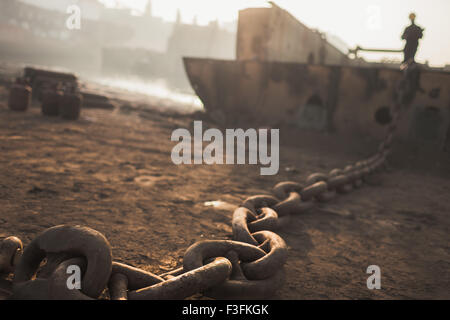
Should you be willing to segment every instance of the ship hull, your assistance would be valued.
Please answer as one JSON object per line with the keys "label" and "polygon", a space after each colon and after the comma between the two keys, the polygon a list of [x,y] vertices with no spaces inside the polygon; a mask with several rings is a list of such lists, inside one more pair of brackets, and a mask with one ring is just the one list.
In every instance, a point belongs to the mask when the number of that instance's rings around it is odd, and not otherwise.
{"label": "ship hull", "polygon": [[[311,65],[306,64],[247,60],[223,60],[192,58],[184,58],[185,69],[192,87],[202,101],[207,112],[214,118],[226,123],[250,123],[260,126],[280,127],[286,125],[292,125],[307,129],[320,130],[382,138],[386,132],[394,102],[395,89],[402,76],[401,71],[389,68]],[[406,139],[417,139],[443,146],[448,143],[450,110],[450,73],[424,70],[421,74],[419,91],[399,124],[399,135]]]}

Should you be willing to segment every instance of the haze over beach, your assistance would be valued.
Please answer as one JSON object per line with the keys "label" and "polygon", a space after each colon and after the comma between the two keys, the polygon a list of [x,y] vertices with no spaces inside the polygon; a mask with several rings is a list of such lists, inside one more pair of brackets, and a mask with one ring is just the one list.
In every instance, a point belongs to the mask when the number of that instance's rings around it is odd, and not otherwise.
{"label": "haze over beach", "polygon": [[[450,11],[450,1],[444,0],[372,0],[368,1],[354,0],[346,0],[342,1],[330,0],[302,1],[286,0],[280,0],[275,3],[284,8],[309,27],[337,36],[352,48],[358,45],[369,48],[396,49],[401,49],[404,45],[400,38],[404,28],[409,22],[408,17],[411,12],[417,13],[417,23],[426,29],[417,57],[420,62],[429,61],[430,65],[437,66],[443,66],[450,63],[450,20],[448,16]],[[268,6],[267,1],[253,0],[194,0],[190,1],[180,0],[152,0],[152,6],[154,14],[168,20],[175,20],[177,9],[181,11],[183,21],[190,23],[196,15],[199,24],[204,24],[216,19],[222,22],[230,22],[237,19],[237,13],[241,8]],[[143,11],[146,5],[146,0],[100,0],[107,5],[114,7],[130,7],[136,10],[136,14]],[[400,59],[400,55],[372,54],[360,54],[368,59],[377,60],[384,58]]]}

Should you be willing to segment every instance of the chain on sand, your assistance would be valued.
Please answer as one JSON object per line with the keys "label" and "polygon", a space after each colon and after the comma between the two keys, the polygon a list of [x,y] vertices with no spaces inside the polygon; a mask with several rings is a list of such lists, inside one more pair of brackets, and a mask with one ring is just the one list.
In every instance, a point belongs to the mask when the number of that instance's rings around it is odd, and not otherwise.
{"label": "chain on sand", "polygon": [[[396,102],[392,114],[393,120],[388,128],[388,132],[375,155],[341,169],[335,169],[326,174],[316,173],[309,176],[303,184],[289,181],[276,184],[270,195],[258,195],[247,198],[234,212],[232,220],[233,240],[208,240],[197,242],[188,248],[183,258],[183,266],[178,269],[158,276],[144,270],[113,261],[110,244],[102,234],[90,228],[78,226],[58,226],[47,229],[39,235],[24,249],[21,240],[15,237],[8,237],[0,242],[0,299],[74,299],[85,300],[100,299],[125,300],[152,299],[184,299],[200,293],[208,297],[219,299],[261,299],[271,297],[284,284],[284,268],[288,255],[286,242],[275,232],[289,223],[291,217],[312,209],[321,203],[330,201],[340,194],[345,194],[372,182],[376,173],[386,169],[386,162],[402,109],[410,103],[417,88],[418,66],[406,66],[394,97]],[[67,285],[67,268],[72,265],[80,266],[83,275],[80,290],[70,290]]]}

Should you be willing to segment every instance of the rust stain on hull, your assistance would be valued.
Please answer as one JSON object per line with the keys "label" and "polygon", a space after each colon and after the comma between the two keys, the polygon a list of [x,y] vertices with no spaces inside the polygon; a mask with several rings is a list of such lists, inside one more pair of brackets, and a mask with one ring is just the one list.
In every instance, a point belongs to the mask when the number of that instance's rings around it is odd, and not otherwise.
{"label": "rust stain on hull", "polygon": [[[303,128],[333,131],[345,133],[360,134],[380,138],[384,135],[386,122],[377,120],[377,114],[383,108],[389,111],[393,104],[396,85],[401,77],[401,71],[389,68],[311,65],[296,63],[239,60],[235,61],[193,58],[184,58],[185,69],[192,86],[202,101],[207,112],[227,123],[236,123],[243,122],[266,126],[296,125]],[[412,111],[402,121],[399,126],[399,135],[407,139],[422,136],[441,145],[446,143],[450,114],[450,73],[422,70],[420,80],[420,89],[411,106]],[[417,133],[416,131],[425,130],[417,127],[426,127],[416,115],[429,107],[433,107],[434,116],[440,119],[438,129],[434,129],[435,133],[431,135]],[[437,98],[435,92],[440,92]]]}

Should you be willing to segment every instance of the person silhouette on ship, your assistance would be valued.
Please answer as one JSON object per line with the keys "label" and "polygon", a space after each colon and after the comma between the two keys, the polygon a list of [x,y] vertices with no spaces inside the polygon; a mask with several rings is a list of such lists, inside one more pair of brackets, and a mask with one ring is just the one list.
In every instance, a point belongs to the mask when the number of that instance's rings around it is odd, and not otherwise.
{"label": "person silhouette on ship", "polygon": [[420,27],[415,24],[416,14],[412,12],[409,17],[411,21],[411,25],[406,28],[402,36],[402,40],[406,40],[406,44],[403,51],[404,53],[404,63],[410,63],[415,62],[415,57],[418,47],[419,43],[419,39],[422,39],[424,29]]}

